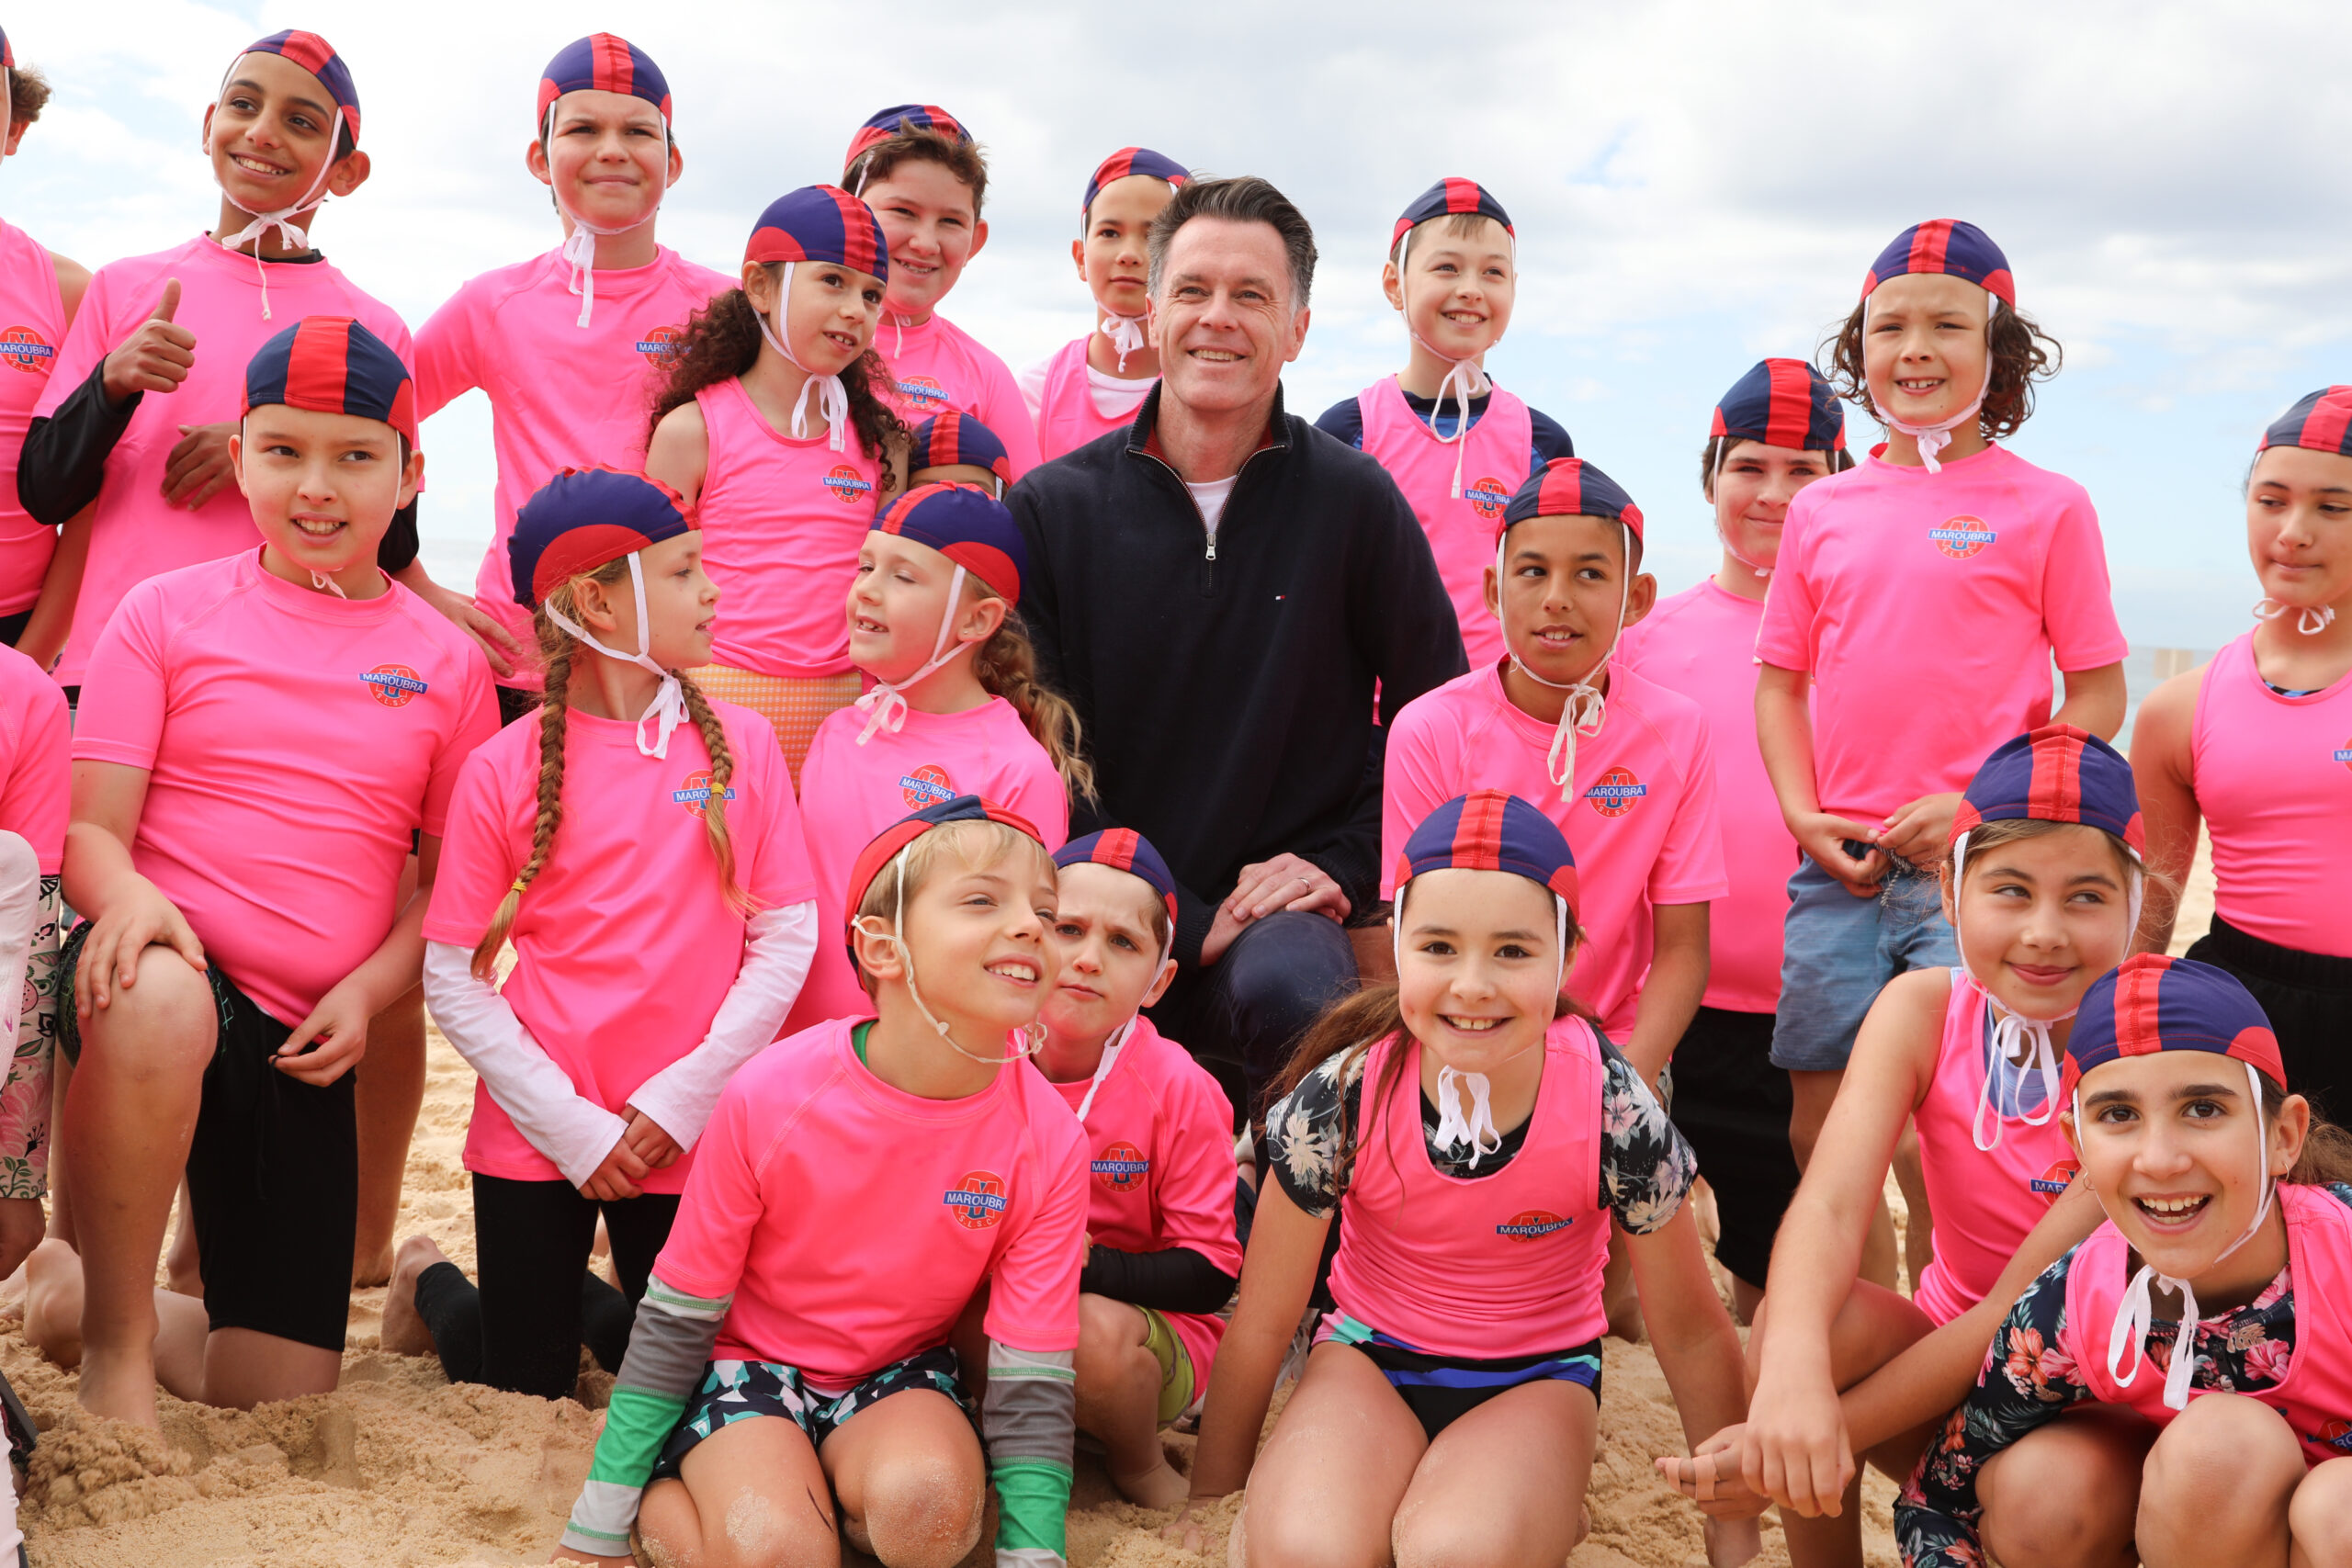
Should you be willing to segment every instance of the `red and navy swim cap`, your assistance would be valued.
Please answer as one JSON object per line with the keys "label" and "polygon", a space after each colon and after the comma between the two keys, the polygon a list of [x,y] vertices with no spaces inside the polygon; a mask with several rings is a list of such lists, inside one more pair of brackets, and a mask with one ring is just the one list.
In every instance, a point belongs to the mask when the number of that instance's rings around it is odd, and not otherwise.
{"label": "red and navy swim cap", "polygon": [[2062,1095],[2071,1100],[2083,1076],[2112,1060],[2171,1050],[2197,1050],[2229,1056],[2249,1064],[2283,1091],[2288,1086],[2278,1043],[2266,1013],[2244,986],[2226,970],[2197,961],[2141,953],[2094,982],[2085,994],[2067,1043]]}
{"label": "red and navy swim cap", "polygon": [[1914,225],[1897,235],[1872,265],[1860,291],[1865,299],[1882,283],[1894,276],[1908,274],[1944,274],[1978,285],[2015,310],[2016,297],[2013,277],[2003,252],[1979,227],[1960,220],[1936,220]]}
{"label": "red and navy swim cap", "polygon": [[537,91],[535,118],[544,127],[548,111],[560,97],[571,92],[594,90],[639,97],[657,107],[666,126],[673,118],[673,100],[666,80],[650,56],[616,35],[598,32],[575,40],[558,51],[544,69]]}
{"label": "red and navy swim cap", "polygon": [[1190,171],[1161,153],[1140,147],[1125,147],[1108,156],[1097,166],[1088,181],[1081,207],[1081,218],[1091,213],[1091,206],[1103,186],[1122,178],[1139,175],[1159,178],[1173,187],[1182,186],[1190,177]]}
{"label": "red and navy swim cap", "polygon": [[844,937],[854,953],[855,923],[858,910],[874,879],[910,845],[933,829],[960,822],[993,821],[1011,828],[1043,844],[1036,828],[1011,809],[969,793],[935,803],[901,818],[881,831],[860,852],[854,863],[847,888]]}
{"label": "red and navy swim cap", "polygon": [[1844,407],[1834,388],[1811,364],[1796,358],[1776,357],[1760,360],[1736,382],[1714,409],[1710,437],[1751,442],[1791,450],[1833,452],[1845,448]]}
{"label": "red and navy swim cap", "polygon": [[2352,386],[2335,385],[2307,394],[2266,430],[2256,452],[2274,446],[2292,446],[2331,454],[2352,456]]}
{"label": "red and navy swim cap", "polygon": [[974,141],[967,130],[945,109],[934,105],[907,104],[883,109],[868,118],[854,135],[843,159],[844,180],[863,155],[877,144],[892,137],[912,131],[930,130],[958,145],[968,145]]}
{"label": "red and navy swim cap", "polygon": [[978,485],[933,483],[912,489],[876,517],[870,529],[912,540],[939,551],[1008,601],[1017,603],[1026,561],[1025,543],[1009,510]]}
{"label": "red and navy swim cap", "polygon": [[1571,924],[1576,924],[1579,892],[1572,850],[1558,828],[1540,808],[1508,792],[1489,789],[1458,796],[1438,807],[1412,831],[1400,855],[1396,878],[1400,897],[1405,884],[1419,874],[1442,868],[1509,872],[1540,884],[1565,902]]}
{"label": "red and navy swim cap", "polygon": [[1526,480],[1504,510],[1500,532],[1506,532],[1512,525],[1533,517],[1554,515],[1587,515],[1622,522],[1637,539],[1643,536],[1643,514],[1623,490],[1600,469],[1580,458],[1554,458]]}
{"label": "red and navy swim cap", "polygon": [[1493,219],[1515,238],[1515,231],[1504,208],[1482,185],[1468,179],[1449,177],[1441,179],[1409,204],[1393,226],[1390,246],[1392,256],[1399,241],[1419,224],[1452,215],[1476,215]]}
{"label": "red and navy swim cap", "polygon": [[280,405],[315,412],[346,414],[388,423],[415,447],[418,434],[413,380],[399,355],[365,324],[350,317],[310,316],[269,338],[248,364],[241,418],[256,407]]}
{"label": "red and navy swim cap", "polygon": [[353,146],[357,146],[360,130],[360,107],[351,73],[331,44],[319,34],[288,28],[252,43],[240,51],[239,58],[254,53],[275,53],[313,74],[342,111]]}
{"label": "red and navy swim cap", "polygon": [[887,241],[870,207],[840,186],[814,184],[794,190],[770,203],[762,212],[745,246],[746,263],[831,262],[888,281],[888,265]]}
{"label": "red and navy swim cap", "polygon": [[2145,832],[2130,763],[2107,742],[2081,728],[2052,723],[2003,743],[1988,758],[1967,786],[1953,819],[1948,841],[1952,842],[1987,821],[2026,819],[2078,824],[2100,829],[2124,842],[2136,857],[2145,858]]}
{"label": "red and navy swim cap", "polygon": [[1130,874],[1145,882],[1159,895],[1172,923],[1180,917],[1175,880],[1163,859],[1148,840],[1131,829],[1116,828],[1102,829],[1069,841],[1051,856],[1057,867],[1065,868],[1079,863],[1095,863]]}
{"label": "red and navy swim cap", "polygon": [[988,469],[1008,483],[1012,481],[1009,455],[1001,438],[975,417],[951,410],[931,417],[916,427],[909,464],[910,473],[937,468],[967,466]]}
{"label": "red and navy swim cap", "polygon": [[560,584],[662,541],[699,527],[693,509],[679,493],[649,476],[600,467],[584,469],[565,468],[552,478],[518,509],[508,548],[514,601],[526,609],[534,609]]}

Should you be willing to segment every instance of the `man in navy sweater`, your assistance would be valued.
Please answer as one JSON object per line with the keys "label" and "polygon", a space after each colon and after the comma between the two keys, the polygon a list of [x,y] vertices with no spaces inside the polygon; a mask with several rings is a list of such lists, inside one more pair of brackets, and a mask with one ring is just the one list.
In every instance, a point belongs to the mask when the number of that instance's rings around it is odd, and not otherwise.
{"label": "man in navy sweater", "polygon": [[1280,377],[1305,340],[1315,247],[1306,219],[1266,181],[1247,177],[1187,184],[1157,219],[1149,239],[1151,323],[1163,376],[1132,424],[1032,471],[1008,496],[1030,549],[1020,607],[1046,679],[1076,705],[1097,774],[1099,800],[1073,802],[1071,832],[1131,826],[1159,846],[1179,883],[1178,979],[1152,1013],[1159,1027],[1215,1066],[1243,1075],[1251,1114],[1306,1024],[1357,980],[1346,923],[1371,915],[1377,895],[1384,726],[1407,702],[1465,671],[1458,627],[1427,542],[1408,504],[1378,462],[1283,411]]}

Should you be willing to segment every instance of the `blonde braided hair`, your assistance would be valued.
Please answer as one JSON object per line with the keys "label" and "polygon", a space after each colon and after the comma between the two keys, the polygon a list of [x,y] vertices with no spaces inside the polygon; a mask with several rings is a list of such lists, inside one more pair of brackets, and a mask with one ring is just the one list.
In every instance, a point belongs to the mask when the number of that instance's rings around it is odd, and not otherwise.
{"label": "blonde braided hair", "polygon": [[[524,893],[548,864],[562,818],[561,795],[568,732],[569,688],[578,641],[554,624],[547,612],[549,604],[577,621],[577,588],[585,581],[614,585],[628,573],[627,556],[559,586],[534,613],[534,628],[545,672],[544,694],[538,711],[540,764],[530,855],[499,906],[472,956],[472,971],[479,979],[493,979],[497,955],[509,936]],[[720,723],[704,694],[689,678],[678,675],[682,693],[711,759],[709,796],[703,816],[728,904],[748,914],[756,904],[737,883],[735,858],[725,818],[727,792],[735,765]]]}

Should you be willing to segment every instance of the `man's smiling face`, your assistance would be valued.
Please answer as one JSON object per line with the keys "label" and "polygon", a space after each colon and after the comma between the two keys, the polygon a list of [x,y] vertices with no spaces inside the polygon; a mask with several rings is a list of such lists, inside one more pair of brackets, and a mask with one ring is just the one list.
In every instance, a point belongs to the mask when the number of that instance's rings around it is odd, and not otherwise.
{"label": "man's smiling face", "polygon": [[1152,336],[1160,353],[1165,395],[1200,412],[1230,412],[1271,400],[1284,365],[1298,356],[1311,313],[1295,306],[1295,291],[1283,239],[1271,223],[1204,217],[1186,221],[1170,239],[1152,307]]}

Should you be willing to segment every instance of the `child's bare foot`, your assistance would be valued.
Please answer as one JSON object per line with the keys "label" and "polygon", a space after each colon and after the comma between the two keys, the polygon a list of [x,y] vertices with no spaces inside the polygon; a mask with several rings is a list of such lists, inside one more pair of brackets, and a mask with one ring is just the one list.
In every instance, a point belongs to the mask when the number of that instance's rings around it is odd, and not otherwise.
{"label": "child's bare foot", "polygon": [[68,1243],[51,1238],[41,1243],[28,1258],[25,1268],[26,1284],[24,1327],[26,1340],[54,1364],[70,1369],[78,1366],[82,1359],[83,1275],[77,1253]]}
{"label": "child's bare foot", "polygon": [[85,1351],[81,1359],[78,1393],[79,1403],[92,1415],[159,1429],[160,1426],[156,1402],[157,1384],[152,1344],[134,1351],[106,1353]]}
{"label": "child's bare foot", "polygon": [[1170,1466],[1163,1454],[1159,1462],[1150,1469],[1136,1475],[1123,1475],[1114,1472],[1111,1478],[1119,1493],[1129,1501],[1145,1507],[1159,1510],[1175,1510],[1183,1506],[1189,1495],[1189,1482]]}
{"label": "child's bare foot", "polygon": [[417,1311],[414,1299],[417,1279],[429,1266],[447,1260],[431,1236],[420,1234],[400,1243],[390,1271],[390,1282],[382,1313],[380,1348],[387,1352],[409,1356],[431,1355],[436,1353],[434,1339]]}

